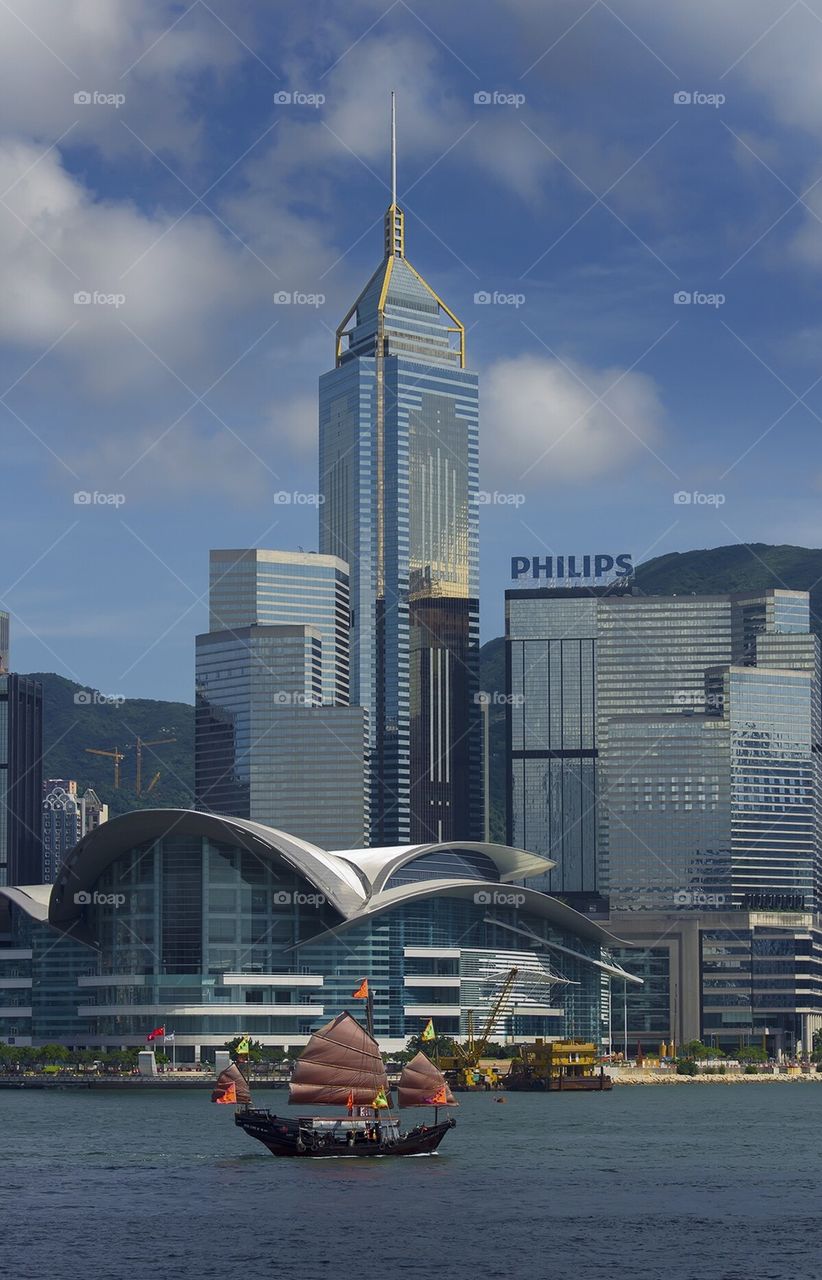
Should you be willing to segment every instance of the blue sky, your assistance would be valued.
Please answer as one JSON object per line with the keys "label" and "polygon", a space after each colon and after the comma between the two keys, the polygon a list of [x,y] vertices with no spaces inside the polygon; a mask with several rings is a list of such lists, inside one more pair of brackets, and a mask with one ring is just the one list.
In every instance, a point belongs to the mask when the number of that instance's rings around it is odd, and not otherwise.
{"label": "blue sky", "polygon": [[[822,0],[672,0],[668,3],[505,0],[480,9],[463,1],[278,5],[242,0],[166,4],[158,0],[12,0],[0,9],[0,267],[5,286],[0,320],[2,605],[12,612],[14,668],[54,670],[112,694],[192,699],[193,636],[205,627],[209,546],[316,547],[316,507],[274,502],[274,493],[312,494],[316,486],[316,379],[333,361],[333,329],[380,258],[388,176],[388,91],[398,90],[399,191],[407,216],[407,255],[467,324],[469,363],[481,373],[483,637],[499,634],[511,555],[631,551],[637,561],[665,552],[749,540],[819,546],[822,226]],[[322,301],[276,304],[278,291]],[[113,497],[77,503],[75,494]]]}

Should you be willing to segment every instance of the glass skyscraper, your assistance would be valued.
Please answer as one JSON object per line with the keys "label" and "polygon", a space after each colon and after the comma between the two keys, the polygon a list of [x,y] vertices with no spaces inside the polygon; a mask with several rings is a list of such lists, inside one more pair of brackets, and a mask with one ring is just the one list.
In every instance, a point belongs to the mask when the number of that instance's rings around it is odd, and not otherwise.
{"label": "glass skyscraper", "polygon": [[820,900],[820,661],[818,640],[810,633],[808,593],[772,590],[757,595],[646,597],[604,588],[538,589],[507,592],[508,727],[510,767],[508,841],[558,861],[544,885],[554,893],[607,895],[614,910],[732,909],[765,904],[771,909],[812,909]]}
{"label": "glass skyscraper", "polygon": [[198,810],[257,821],[330,848],[363,846],[368,836],[368,769],[365,714],[361,708],[323,705],[323,648],[320,630],[309,626],[260,626],[205,633],[196,639],[195,758],[195,802]]}
{"label": "glass skyscraper", "polygon": [[322,645],[322,703],[338,705],[349,705],[349,641],[350,619],[348,564],[336,557],[310,553],[252,548],[233,550],[214,550],[210,551],[209,627],[211,631],[229,630],[256,625],[310,625],[319,631]]}
{"label": "glass skyscraper", "polygon": [[1,674],[0,679],[0,883],[17,885],[40,884],[42,877],[42,787],[43,711],[42,684],[17,674]]}
{"label": "glass skyscraper", "polygon": [[394,196],[386,214],[384,258],[337,329],[335,367],[320,380],[320,550],[348,562],[351,578],[351,701],[368,709],[373,766],[372,843],[482,837],[481,723],[478,702],[478,378],[465,367],[465,327],[405,257],[404,215]]}

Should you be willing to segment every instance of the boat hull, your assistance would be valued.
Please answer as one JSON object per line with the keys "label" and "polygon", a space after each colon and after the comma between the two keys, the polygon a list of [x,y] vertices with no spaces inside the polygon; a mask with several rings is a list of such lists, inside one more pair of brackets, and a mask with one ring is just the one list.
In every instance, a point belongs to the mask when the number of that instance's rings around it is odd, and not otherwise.
{"label": "boat hull", "polygon": [[422,1125],[405,1133],[393,1130],[379,1137],[368,1137],[369,1133],[374,1133],[374,1126],[341,1121],[336,1124],[323,1123],[314,1129],[312,1121],[293,1120],[252,1108],[242,1108],[235,1113],[235,1124],[261,1143],[275,1156],[294,1158],[376,1158],[392,1156],[434,1155],[448,1130],[456,1125],[454,1119],[428,1126]]}

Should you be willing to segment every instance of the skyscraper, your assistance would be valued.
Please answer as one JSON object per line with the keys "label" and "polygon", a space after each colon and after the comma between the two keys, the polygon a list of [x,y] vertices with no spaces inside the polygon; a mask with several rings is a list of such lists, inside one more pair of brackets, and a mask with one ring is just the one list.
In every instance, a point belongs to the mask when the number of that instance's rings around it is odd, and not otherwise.
{"label": "skyscraper", "polygon": [[820,642],[810,633],[808,593],[772,589],[756,595],[648,597],[601,588],[540,588],[506,593],[510,760],[508,838],[513,843],[557,860],[545,888],[565,894],[600,892],[617,911],[744,908],[758,902],[786,910],[819,908],[820,897]]}
{"label": "skyscraper", "polygon": [[8,670],[9,654],[9,616],[8,612],[0,611],[0,674],[4,673]]}
{"label": "skyscraper", "polygon": [[372,839],[373,843],[482,838],[481,717],[477,701],[479,645],[478,567],[478,378],[465,367],[465,327],[405,257],[405,216],[397,201],[395,136],[392,99],[392,199],[385,216],[384,258],[337,328],[335,367],[320,380],[320,550],[349,562],[351,579],[351,701],[367,709],[373,770]]}
{"label": "skyscraper", "polygon": [[322,703],[340,705],[349,704],[349,646],[350,614],[348,565],[337,557],[310,553],[251,548],[235,550],[214,550],[210,551],[209,631],[229,630],[256,625],[310,625],[319,631],[322,644]]}
{"label": "skyscraper", "polygon": [[15,885],[40,883],[42,878],[42,686],[37,682],[15,674],[1,674],[0,679],[0,883]]}
{"label": "skyscraper", "polygon": [[56,878],[68,854],[85,834],[105,822],[108,817],[108,806],[102,803],[96,793],[89,787],[82,796],[78,795],[77,781],[71,779],[47,779],[43,784],[42,824],[43,840],[43,881],[48,883]]}
{"label": "skyscraper", "polygon": [[368,773],[365,714],[361,708],[323,705],[323,654],[321,633],[315,627],[259,625],[206,633],[196,639],[195,807],[216,814],[254,820],[330,848],[363,846],[368,834]]}

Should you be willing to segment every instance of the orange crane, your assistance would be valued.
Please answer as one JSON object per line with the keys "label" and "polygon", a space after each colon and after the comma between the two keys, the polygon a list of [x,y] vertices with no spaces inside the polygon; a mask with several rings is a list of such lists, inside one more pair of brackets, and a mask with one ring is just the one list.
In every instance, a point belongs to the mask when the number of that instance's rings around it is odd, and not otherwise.
{"label": "orange crane", "polygon": [[117,748],[110,750],[90,748],[86,748],[85,752],[113,759],[114,763],[114,789],[119,789],[120,785],[120,771],[121,763],[125,757],[123,753]]}
{"label": "orange crane", "polygon": [[[143,749],[174,743],[178,740],[174,737],[166,737],[157,740],[145,741],[137,736],[135,755],[136,762],[135,771],[135,790],[138,797],[142,795],[142,771]],[[158,774],[147,789],[147,793],[154,786],[159,775]]]}

